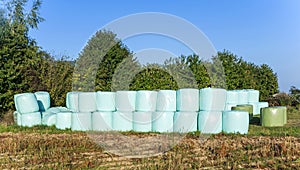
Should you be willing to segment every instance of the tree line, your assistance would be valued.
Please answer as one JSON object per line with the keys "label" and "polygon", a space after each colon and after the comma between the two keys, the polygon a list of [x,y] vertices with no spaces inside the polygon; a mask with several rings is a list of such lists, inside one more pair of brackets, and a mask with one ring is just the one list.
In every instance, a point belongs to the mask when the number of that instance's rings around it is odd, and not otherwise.
{"label": "tree line", "polygon": [[209,61],[202,60],[200,56],[194,54],[187,56],[180,56],[176,58],[171,58],[167,60],[162,64],[155,64],[141,65],[127,46],[121,42],[113,32],[103,30],[99,31],[91,37],[86,46],[79,54],[78,59],[72,60],[66,56],[56,57],[47,52],[42,49],[33,38],[29,36],[29,30],[38,28],[38,24],[44,20],[39,14],[41,3],[39,0],[33,0],[31,10],[25,13],[25,7],[30,2],[27,0],[11,0],[6,4],[5,8],[0,10],[0,116],[10,110],[14,110],[13,96],[18,93],[39,91],[44,90],[50,93],[53,106],[65,106],[65,96],[68,91],[100,91],[135,90],[148,90],[190,88],[220,87],[232,90],[235,89],[256,89],[261,91],[261,100],[267,100],[269,96],[278,93],[278,81],[276,73],[266,64],[260,65],[256,65],[241,58],[226,50],[220,52]]}

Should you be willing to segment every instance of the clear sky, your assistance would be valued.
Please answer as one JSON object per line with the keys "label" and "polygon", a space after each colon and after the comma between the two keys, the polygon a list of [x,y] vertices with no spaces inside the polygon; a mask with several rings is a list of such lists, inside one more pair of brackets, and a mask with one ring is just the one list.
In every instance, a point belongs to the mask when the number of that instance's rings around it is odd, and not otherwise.
{"label": "clear sky", "polygon": [[[39,30],[31,31],[31,36],[36,39],[39,45],[52,54],[59,56],[65,55],[76,58],[90,37],[98,30],[110,22],[119,18],[132,14],[146,12],[160,12],[175,15],[189,21],[201,30],[207,36],[218,51],[228,50],[237,55],[242,57],[247,61],[252,62],[258,65],[265,63],[269,65],[278,74],[280,90],[287,92],[292,85],[300,88],[300,0],[183,0],[179,1],[169,0],[164,1],[160,0],[144,1],[137,0],[123,1],[117,1],[113,0],[107,1],[91,0],[87,1],[71,0],[44,0],[41,9],[41,16],[46,20],[39,25]],[[174,55],[186,54],[190,52],[177,42],[163,37],[149,35],[147,36],[130,38],[123,41],[132,51],[137,53],[146,48],[150,48],[165,49],[164,54],[171,53]],[[151,58],[150,60],[142,62],[151,62]]]}

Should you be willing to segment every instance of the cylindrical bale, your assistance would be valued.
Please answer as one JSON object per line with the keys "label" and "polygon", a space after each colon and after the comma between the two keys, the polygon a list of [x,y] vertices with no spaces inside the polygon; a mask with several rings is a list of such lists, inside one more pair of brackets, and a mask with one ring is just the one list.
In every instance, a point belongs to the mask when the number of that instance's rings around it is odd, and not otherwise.
{"label": "cylindrical bale", "polygon": [[31,127],[37,125],[41,125],[41,113],[39,112],[35,112],[31,113],[21,114],[21,124],[22,126]]}
{"label": "cylindrical bale", "polygon": [[188,88],[184,89],[181,89],[177,90],[176,95],[176,107],[178,112],[195,112],[199,111],[199,90],[197,89]]}
{"label": "cylindrical bale", "polygon": [[36,98],[34,94],[32,93],[23,93],[18,95],[17,95],[16,99],[16,103],[17,107],[15,107],[19,110],[16,110],[22,114],[27,113],[39,112],[39,106]]}
{"label": "cylindrical bale", "polygon": [[248,133],[249,125],[249,119],[248,112],[235,110],[236,111],[224,111],[222,117],[222,126],[223,132],[228,133],[235,133],[246,134]]}
{"label": "cylindrical bale", "polygon": [[203,88],[205,89],[200,89],[200,110],[209,111],[222,111],[225,109],[226,97],[227,94],[225,89],[213,88]]}
{"label": "cylindrical bale", "polygon": [[246,90],[237,90],[238,92],[238,104],[248,104],[248,91]]}
{"label": "cylindrical bale", "polygon": [[243,105],[237,105],[236,107],[232,107],[232,111],[233,110],[245,111],[248,112],[250,121],[253,117],[253,105],[249,104],[245,104]]}
{"label": "cylindrical bale", "polygon": [[19,94],[15,94],[14,97],[14,103],[16,110],[19,110],[17,103],[17,100],[16,100],[18,96],[23,95],[21,94],[25,94],[23,93]]}
{"label": "cylindrical bale", "polygon": [[277,127],[284,126],[286,117],[286,107],[265,107],[267,108],[262,108],[261,117],[261,125],[267,127]]}
{"label": "cylindrical bale", "polygon": [[99,112],[112,112],[116,110],[115,103],[115,92],[106,92],[98,91],[96,94],[97,110]]}
{"label": "cylindrical bale", "polygon": [[38,102],[39,108],[40,111],[43,112],[50,108],[51,103],[50,102],[50,94],[48,92],[44,91],[38,91],[40,92],[36,92],[34,93],[36,97]]}
{"label": "cylindrical bale", "polygon": [[185,133],[197,131],[197,121],[198,113],[196,112],[175,112],[174,116],[173,125],[173,130],[174,132]]}
{"label": "cylindrical bale", "polygon": [[134,112],[133,115],[133,130],[137,132],[150,132],[152,129],[152,112]]}
{"label": "cylindrical bale", "polygon": [[201,111],[199,112],[198,121],[198,130],[201,131],[202,134],[214,134],[221,133],[222,131],[222,112],[218,111]]}
{"label": "cylindrical bale", "polygon": [[113,112],[93,112],[92,115],[92,126],[94,131],[110,131],[112,130],[112,126]]}
{"label": "cylindrical bale", "polygon": [[229,111],[233,108],[232,107],[238,106],[235,104],[231,104],[227,103],[225,106],[225,111]]}
{"label": "cylindrical bale", "polygon": [[113,117],[112,126],[114,131],[129,131],[133,130],[133,112],[115,111],[117,112],[113,112]]}
{"label": "cylindrical bale", "polygon": [[246,90],[248,91],[248,102],[251,103],[255,103],[259,102],[259,96],[260,94],[258,90],[250,89]]}
{"label": "cylindrical bale", "polygon": [[157,99],[156,109],[157,111],[166,112],[175,112],[176,110],[176,91],[174,90],[160,90],[159,92],[158,90]]}
{"label": "cylindrical bale", "polygon": [[92,130],[92,129],[91,112],[75,112],[77,113],[72,113],[71,130],[74,131],[87,131]]}
{"label": "cylindrical bale", "polygon": [[157,92],[156,91],[140,90],[136,92],[136,111],[147,112],[154,112],[156,109],[157,96]]}
{"label": "cylindrical bale", "polygon": [[173,132],[173,124],[174,112],[153,112],[152,117],[152,131],[155,132],[162,132],[160,133],[167,132]]}
{"label": "cylindrical bale", "polygon": [[227,92],[226,103],[231,104],[237,104],[238,102],[238,95],[239,97],[238,91],[234,90],[228,90]]}
{"label": "cylindrical bale", "polygon": [[57,114],[55,113],[51,113],[46,115],[44,115],[46,116],[42,115],[42,124],[44,125],[51,126],[56,124],[56,118]]}
{"label": "cylindrical bale", "polygon": [[136,91],[117,91],[116,94],[115,101],[116,105],[116,109],[117,111],[126,112],[131,112],[135,111],[136,101]]}
{"label": "cylindrical bale", "polygon": [[80,92],[68,92],[66,98],[66,104],[67,108],[71,110],[73,112],[78,112],[79,110],[78,101],[78,97]]}
{"label": "cylindrical bale", "polygon": [[78,98],[79,112],[93,112],[97,110],[96,99],[96,92],[80,92]]}
{"label": "cylindrical bale", "polygon": [[13,114],[14,118],[14,122],[19,126],[21,126],[21,114],[17,111],[16,110]]}
{"label": "cylindrical bale", "polygon": [[74,113],[70,112],[58,112],[56,118],[56,127],[57,129],[61,129],[63,130],[71,128],[72,124],[72,114]]}

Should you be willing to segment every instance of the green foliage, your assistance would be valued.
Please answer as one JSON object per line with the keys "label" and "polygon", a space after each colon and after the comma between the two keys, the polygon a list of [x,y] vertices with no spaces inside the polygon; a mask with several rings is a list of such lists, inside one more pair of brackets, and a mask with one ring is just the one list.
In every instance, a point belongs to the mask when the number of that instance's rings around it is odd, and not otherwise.
{"label": "green foliage", "polygon": [[31,85],[35,83],[38,74],[36,64],[40,62],[40,50],[35,41],[28,36],[29,28],[37,28],[38,23],[44,20],[38,15],[39,13],[40,1],[34,1],[30,12],[25,14],[24,9],[27,4],[27,0],[11,0],[7,5],[7,16],[2,11],[1,16],[1,26],[0,49],[0,107],[2,112],[6,111],[13,108],[13,95],[25,91],[32,91],[33,89]]}

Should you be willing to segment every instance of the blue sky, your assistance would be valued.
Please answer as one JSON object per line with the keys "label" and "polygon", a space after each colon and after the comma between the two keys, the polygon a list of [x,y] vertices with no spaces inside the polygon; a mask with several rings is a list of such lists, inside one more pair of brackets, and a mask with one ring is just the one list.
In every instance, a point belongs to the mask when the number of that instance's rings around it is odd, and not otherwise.
{"label": "blue sky", "polygon": [[[280,90],[287,92],[292,85],[300,88],[300,74],[298,78],[300,59],[300,0],[294,0],[199,0],[163,1],[159,0],[147,1],[132,0],[128,1],[106,1],[92,0],[86,1],[72,0],[44,0],[41,9],[41,16],[47,20],[39,25],[39,30],[35,30],[31,32],[31,36],[36,39],[39,45],[56,56],[67,55],[75,58],[85,45],[87,41],[94,33],[105,25],[116,19],[132,14],[146,12],[159,12],[171,14],[182,18],[190,22],[200,29],[210,40],[218,51],[228,50],[237,55],[242,57],[247,61],[252,62],[259,65],[265,63],[269,65],[278,74]],[[127,39],[123,41],[134,53],[149,48],[163,49],[174,55],[187,54],[191,52],[181,44],[171,39],[164,37],[147,35],[143,37],[135,37]],[[144,62],[151,62],[159,59],[141,59]]]}

